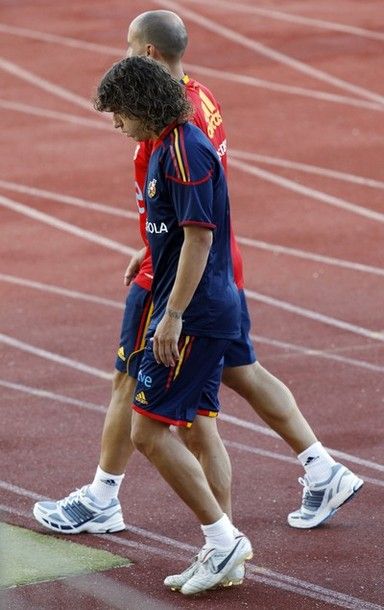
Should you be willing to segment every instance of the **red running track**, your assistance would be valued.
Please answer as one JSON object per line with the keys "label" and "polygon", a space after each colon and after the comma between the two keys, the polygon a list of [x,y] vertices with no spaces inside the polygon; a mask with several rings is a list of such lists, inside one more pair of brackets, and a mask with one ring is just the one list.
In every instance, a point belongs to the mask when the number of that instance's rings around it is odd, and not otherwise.
{"label": "red running track", "polygon": [[[162,578],[187,563],[201,539],[196,522],[141,456],[134,455],[120,496],[130,530],[122,534],[102,537],[80,536],[75,540],[133,558],[132,568],[8,590],[5,602],[12,608],[194,608],[337,608],[381,608],[384,603],[382,576],[384,466],[382,432],[384,345],[382,307],[384,290],[383,207],[384,180],[382,158],[384,95],[382,73],[384,9],[379,1],[308,2],[230,3],[223,0],[208,3],[185,0],[160,4],[183,14],[190,32],[190,45],[185,61],[188,71],[211,87],[222,104],[232,153],[230,184],[235,228],[242,245],[253,330],[260,361],[288,384],[322,442],[344,454],[341,459],[367,480],[362,494],[319,530],[302,532],[288,528],[285,515],[301,501],[297,477],[302,473],[290,449],[270,434],[242,400],[223,389],[221,431],[232,457],[234,474],[233,492],[236,524],[251,536],[256,553],[244,585],[236,590],[216,591],[190,601],[163,590]],[[158,2],[89,1],[56,3],[51,0],[33,2],[4,2],[0,18],[2,138],[0,197],[2,208],[1,270],[2,358],[1,362],[3,474],[1,484],[5,521],[41,531],[31,516],[31,506],[37,497],[60,497],[91,479],[97,464],[101,429],[124,299],[122,276],[131,249],[139,246],[132,185],[132,144],[115,134],[109,124],[91,110],[89,100],[101,73],[123,54],[127,23],[140,11],[161,6]]]}

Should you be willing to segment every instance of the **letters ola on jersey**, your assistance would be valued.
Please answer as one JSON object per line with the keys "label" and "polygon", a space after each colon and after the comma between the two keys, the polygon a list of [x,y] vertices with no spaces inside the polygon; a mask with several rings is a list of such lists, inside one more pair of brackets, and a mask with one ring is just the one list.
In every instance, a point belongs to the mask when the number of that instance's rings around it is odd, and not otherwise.
{"label": "letters ola on jersey", "polygon": [[153,234],[168,233],[168,229],[165,223],[164,222],[158,223],[151,222],[147,221],[146,224],[146,231],[149,233]]}

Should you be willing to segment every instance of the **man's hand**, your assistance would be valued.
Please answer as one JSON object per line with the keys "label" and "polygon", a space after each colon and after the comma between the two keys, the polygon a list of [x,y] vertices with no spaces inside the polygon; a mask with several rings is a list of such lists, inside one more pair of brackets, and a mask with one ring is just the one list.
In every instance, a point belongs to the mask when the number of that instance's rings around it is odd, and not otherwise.
{"label": "man's hand", "polygon": [[132,281],[137,275],[145,255],[146,249],[147,248],[143,248],[136,253],[131,259],[125,272],[124,277],[124,285],[129,286]]}
{"label": "man's hand", "polygon": [[168,308],[167,309],[164,316],[157,326],[153,339],[153,351],[157,364],[163,363],[166,367],[172,366],[171,367],[175,366],[179,356],[178,343],[182,328],[182,313]]}

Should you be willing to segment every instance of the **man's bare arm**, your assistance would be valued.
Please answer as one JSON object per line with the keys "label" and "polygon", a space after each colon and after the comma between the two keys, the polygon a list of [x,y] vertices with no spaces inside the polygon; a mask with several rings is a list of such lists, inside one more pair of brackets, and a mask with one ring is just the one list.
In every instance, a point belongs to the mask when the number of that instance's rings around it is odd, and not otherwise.
{"label": "man's bare arm", "polygon": [[184,240],[180,255],[176,276],[173,287],[169,296],[166,311],[155,332],[153,342],[154,355],[158,363],[162,363],[166,366],[174,366],[179,357],[178,342],[182,328],[182,316],[191,301],[205,270],[213,238],[211,229],[197,225],[189,225],[184,227]]}

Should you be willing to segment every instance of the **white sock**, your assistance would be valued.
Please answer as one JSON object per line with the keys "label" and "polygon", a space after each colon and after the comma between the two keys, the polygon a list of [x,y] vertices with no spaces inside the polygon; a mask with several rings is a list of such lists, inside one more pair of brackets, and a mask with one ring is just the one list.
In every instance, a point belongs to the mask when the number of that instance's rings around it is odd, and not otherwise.
{"label": "white sock", "polygon": [[330,477],[332,466],[336,463],[319,441],[317,441],[297,456],[305,470],[310,483],[318,483],[326,480]]}
{"label": "white sock", "polygon": [[111,474],[104,471],[98,466],[93,482],[89,487],[89,492],[93,495],[100,506],[108,506],[112,500],[118,497],[120,486],[125,475],[124,474],[120,475]]}
{"label": "white sock", "polygon": [[212,524],[206,525],[201,525],[201,528],[205,537],[206,544],[217,549],[226,549],[232,546],[235,539],[233,530],[233,526],[225,512],[219,520]]}

